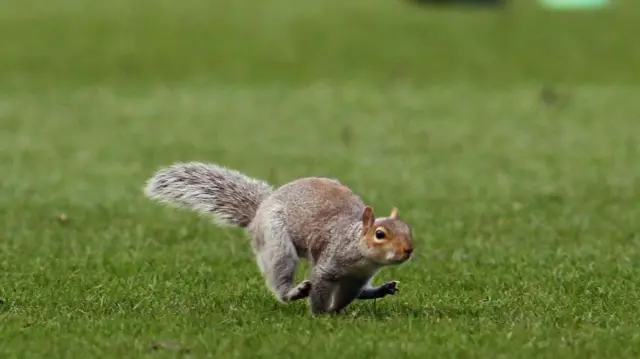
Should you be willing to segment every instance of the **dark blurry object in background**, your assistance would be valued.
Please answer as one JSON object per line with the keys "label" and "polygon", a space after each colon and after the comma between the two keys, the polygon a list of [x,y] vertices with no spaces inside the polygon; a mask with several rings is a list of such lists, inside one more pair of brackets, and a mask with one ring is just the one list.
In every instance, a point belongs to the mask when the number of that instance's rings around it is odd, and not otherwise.
{"label": "dark blurry object in background", "polygon": [[407,0],[415,4],[430,5],[466,5],[482,7],[487,6],[502,6],[507,4],[507,0]]}
{"label": "dark blurry object in background", "polygon": [[548,86],[544,86],[541,91],[540,94],[540,99],[543,104],[548,105],[553,105],[557,103],[559,96],[558,92],[552,87]]}

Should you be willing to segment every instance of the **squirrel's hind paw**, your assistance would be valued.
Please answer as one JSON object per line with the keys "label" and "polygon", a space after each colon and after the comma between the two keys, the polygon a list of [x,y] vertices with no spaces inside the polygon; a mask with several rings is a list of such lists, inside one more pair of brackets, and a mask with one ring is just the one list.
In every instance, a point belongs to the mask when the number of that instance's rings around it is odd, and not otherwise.
{"label": "squirrel's hind paw", "polygon": [[288,293],[286,297],[288,302],[289,301],[293,301],[302,299],[308,297],[311,289],[311,281],[309,280],[305,280],[301,282]]}

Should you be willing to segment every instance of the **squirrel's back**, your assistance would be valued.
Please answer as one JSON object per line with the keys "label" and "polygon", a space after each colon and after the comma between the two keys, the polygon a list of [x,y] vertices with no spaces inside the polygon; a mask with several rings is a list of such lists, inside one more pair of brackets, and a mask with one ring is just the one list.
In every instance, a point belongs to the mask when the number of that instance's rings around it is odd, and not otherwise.
{"label": "squirrel's back", "polygon": [[350,188],[336,180],[327,178],[315,177],[296,179],[276,189],[265,203],[265,209],[272,205],[280,207],[283,223],[298,247],[303,247],[310,242],[328,239],[327,235],[337,232],[335,235],[343,234],[346,229],[360,222],[365,205],[360,197],[353,192]]}
{"label": "squirrel's back", "polygon": [[[353,220],[358,221],[361,215],[365,205],[358,195],[354,194],[350,188],[334,179],[324,178],[312,178],[300,178],[282,186],[272,193],[272,198],[276,199],[284,205],[286,218],[291,218],[306,219],[312,222],[329,222],[333,220]],[[298,219],[289,224],[301,223]],[[312,223],[304,223],[308,225]]]}

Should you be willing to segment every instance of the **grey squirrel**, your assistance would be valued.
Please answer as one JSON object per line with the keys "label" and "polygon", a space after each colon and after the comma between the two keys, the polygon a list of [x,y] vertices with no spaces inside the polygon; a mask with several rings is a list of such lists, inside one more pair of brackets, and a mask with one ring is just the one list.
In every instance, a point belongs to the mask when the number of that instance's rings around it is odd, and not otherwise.
{"label": "grey squirrel", "polygon": [[[144,193],[149,198],[162,203],[184,208],[210,216],[218,225],[244,228],[248,232],[257,263],[269,287],[278,300],[284,303],[309,297],[311,314],[338,313],[356,299],[374,299],[396,294],[398,281],[390,281],[376,288],[371,285],[372,280],[382,267],[401,264],[409,260],[413,251],[413,232],[411,226],[401,219],[395,207],[389,217],[376,218],[372,208],[364,204],[361,198],[345,185],[334,179],[317,177],[300,178],[275,189],[267,183],[221,165],[190,162],[177,163],[159,170],[146,182]],[[310,260],[311,278],[295,284],[296,266],[301,257]]]}

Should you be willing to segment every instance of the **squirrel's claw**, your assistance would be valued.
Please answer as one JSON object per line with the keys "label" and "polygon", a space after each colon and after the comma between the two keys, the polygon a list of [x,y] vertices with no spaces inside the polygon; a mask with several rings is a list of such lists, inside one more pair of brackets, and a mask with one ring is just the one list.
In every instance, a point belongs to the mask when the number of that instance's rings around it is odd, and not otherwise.
{"label": "squirrel's claw", "polygon": [[387,294],[391,295],[395,295],[399,290],[398,286],[399,282],[397,281],[392,281],[385,284],[385,287]]}

